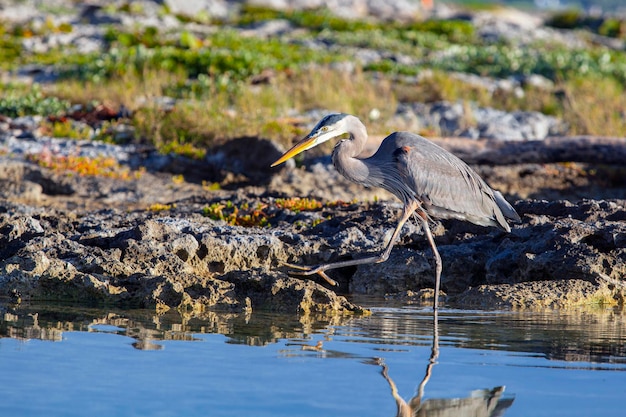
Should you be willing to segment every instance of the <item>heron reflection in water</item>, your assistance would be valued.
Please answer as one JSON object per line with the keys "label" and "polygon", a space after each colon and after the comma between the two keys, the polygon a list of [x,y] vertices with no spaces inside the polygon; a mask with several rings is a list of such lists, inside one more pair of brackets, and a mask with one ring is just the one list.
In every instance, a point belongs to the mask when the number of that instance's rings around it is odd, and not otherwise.
{"label": "heron reflection in water", "polygon": [[387,245],[379,255],[306,267],[289,264],[284,265],[300,270],[299,275],[319,275],[332,285],[338,284],[324,273],[331,269],[370,263],[379,263],[387,260],[404,224],[412,215],[419,221],[432,249],[435,262],[435,293],[433,309],[437,310],[442,263],[428,223],[432,218],[465,220],[481,226],[494,226],[510,233],[510,227],[506,219],[518,222],[520,218],[513,208],[498,191],[491,189],[474,170],[457,157],[421,136],[408,132],[395,132],[385,138],[376,152],[369,158],[358,158],[368,138],[366,127],[357,117],[343,113],[329,115],[323,118],[306,137],[281,156],[272,166],[278,165],[302,152],[334,138],[347,134],[348,138],[338,141],[332,153],[332,160],[337,171],[350,180],[368,187],[380,187],[394,194],[403,204],[403,210],[397,225]]}
{"label": "heron reflection in water", "polygon": [[433,341],[431,353],[424,377],[418,387],[416,395],[407,402],[399,395],[397,387],[389,374],[388,368],[382,359],[377,359],[376,363],[382,367],[381,373],[388,383],[397,406],[397,417],[501,417],[514,401],[513,397],[503,397],[505,386],[499,386],[492,389],[484,389],[472,391],[469,397],[461,398],[436,398],[423,400],[425,386],[430,379],[439,355],[439,341],[438,314],[435,310],[433,317]]}

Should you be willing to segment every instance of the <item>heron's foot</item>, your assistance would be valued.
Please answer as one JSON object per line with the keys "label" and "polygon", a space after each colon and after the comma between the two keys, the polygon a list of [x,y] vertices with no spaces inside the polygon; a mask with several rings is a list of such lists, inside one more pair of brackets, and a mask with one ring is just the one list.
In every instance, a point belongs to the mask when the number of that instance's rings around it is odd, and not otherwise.
{"label": "heron's foot", "polygon": [[310,276],[316,274],[320,276],[332,286],[338,286],[337,282],[329,277],[324,271],[324,265],[313,267],[304,266],[292,264],[284,262],[281,262],[282,265],[299,271],[292,271],[292,274],[302,276]]}

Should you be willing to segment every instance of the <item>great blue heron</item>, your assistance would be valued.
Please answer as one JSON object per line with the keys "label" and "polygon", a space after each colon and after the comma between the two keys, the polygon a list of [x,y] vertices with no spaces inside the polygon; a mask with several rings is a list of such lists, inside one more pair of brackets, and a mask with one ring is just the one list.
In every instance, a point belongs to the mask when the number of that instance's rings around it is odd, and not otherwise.
{"label": "great blue heron", "polygon": [[435,261],[435,296],[433,309],[437,310],[442,262],[428,224],[430,218],[465,220],[478,225],[498,227],[507,232],[511,232],[506,218],[520,222],[518,214],[499,192],[490,188],[475,171],[457,157],[421,136],[407,132],[395,132],[385,138],[374,155],[361,159],[356,157],[361,153],[368,138],[366,127],[357,117],[344,113],[326,115],[307,136],[280,157],[272,166],[280,164],[292,157],[331,139],[348,133],[349,137],[338,142],[332,153],[332,160],[337,171],[350,180],[368,187],[373,186],[385,189],[401,200],[403,204],[402,214],[388,244],[379,255],[319,265],[314,267],[302,267],[286,264],[300,270],[301,275],[319,274],[332,285],[338,285],[324,273],[331,269],[370,263],[379,263],[387,260],[405,222],[413,215],[419,220],[432,249]]}

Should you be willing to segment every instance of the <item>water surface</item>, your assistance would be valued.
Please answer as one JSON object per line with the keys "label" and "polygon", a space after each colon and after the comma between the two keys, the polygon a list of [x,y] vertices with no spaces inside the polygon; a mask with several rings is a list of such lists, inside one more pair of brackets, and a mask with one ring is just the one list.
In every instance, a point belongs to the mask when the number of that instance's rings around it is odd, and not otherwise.
{"label": "water surface", "polygon": [[403,408],[421,416],[568,416],[623,415],[626,382],[626,332],[624,313],[609,309],[535,312],[440,310],[435,330],[432,311],[428,307],[372,305],[371,317],[338,317],[321,319],[264,313],[240,314],[207,314],[200,318],[184,317],[177,313],[155,316],[151,312],[83,309],[54,306],[5,307],[0,318],[0,383],[3,389],[0,415],[26,416],[394,416]]}

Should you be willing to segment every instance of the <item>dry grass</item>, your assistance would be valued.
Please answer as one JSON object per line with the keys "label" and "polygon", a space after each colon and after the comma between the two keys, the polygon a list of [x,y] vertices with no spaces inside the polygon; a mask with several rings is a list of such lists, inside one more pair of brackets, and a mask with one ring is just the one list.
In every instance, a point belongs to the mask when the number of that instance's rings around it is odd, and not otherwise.
{"label": "dry grass", "polygon": [[626,136],[626,96],[624,92],[624,86],[614,80],[598,78],[587,78],[578,79],[571,82],[564,88],[565,95],[564,102],[566,110],[564,117],[565,121],[570,125],[570,133],[575,134],[591,134],[607,136],[622,137]]}
{"label": "dry grass", "polygon": [[381,114],[381,118],[387,118],[394,115],[397,103],[391,82],[385,79],[373,81],[371,77],[357,69],[353,72],[346,72],[334,71],[327,68],[312,68],[294,77],[288,85],[284,85],[283,89],[294,99],[294,107],[301,111],[317,108],[325,108],[357,115],[362,118],[367,118],[372,110],[377,109]]}
{"label": "dry grass", "polygon": [[553,89],[530,87],[525,88],[523,97],[518,97],[511,92],[503,91],[492,93],[483,88],[467,84],[445,73],[436,72],[430,77],[426,77],[418,84],[409,86],[400,84],[393,87],[399,101],[413,101],[430,102],[443,100],[453,102],[459,101],[476,103],[481,106],[492,107],[508,111],[537,111],[563,119],[570,127],[568,134],[587,134],[622,137],[626,136],[626,96],[623,85],[614,79],[588,76],[567,80],[556,84]]}
{"label": "dry grass", "polygon": [[481,105],[491,101],[493,96],[486,89],[476,86],[472,86],[462,81],[443,72],[437,71],[433,71],[431,75],[424,76],[417,84],[396,83],[393,88],[395,94],[400,102],[433,102],[445,100],[453,102],[461,100],[467,100],[474,101]]}
{"label": "dry grass", "polygon": [[[274,76],[269,83],[258,85],[245,85],[230,89],[214,87],[202,98],[179,101],[173,109],[164,109],[149,99],[165,96],[172,86],[181,84],[185,81],[179,76],[159,71],[146,71],[140,76],[129,73],[118,79],[109,80],[105,83],[66,81],[58,83],[52,87],[51,93],[78,103],[102,102],[114,107],[122,104],[134,111],[133,121],[139,137],[166,151],[182,149],[194,155],[198,146],[205,147],[214,145],[236,137],[259,135],[286,143],[304,133],[287,115],[317,108],[328,109],[355,114],[366,120],[373,109],[380,112],[382,120],[392,115],[397,105],[389,81],[374,81],[360,71],[349,73],[316,66],[298,73],[280,73]],[[374,120],[371,127],[374,131],[378,128]]]}
{"label": "dry grass", "polygon": [[47,92],[72,102],[86,104],[96,101],[115,107],[122,104],[131,110],[135,110],[144,105],[147,100],[165,96],[169,86],[184,82],[183,76],[169,72],[157,70],[147,70],[139,75],[130,71],[118,77],[101,82],[85,81],[70,79],[55,83],[47,87]]}
{"label": "dry grass", "polygon": [[[179,101],[173,109],[165,110],[150,100],[164,95],[186,82],[183,76],[156,70],[149,70],[140,75],[129,73],[120,78],[101,83],[70,81],[59,82],[50,88],[55,96],[80,103],[101,102],[115,107],[123,104],[134,111],[133,122],[139,139],[154,144],[165,152],[183,153],[189,156],[201,158],[205,149],[233,138],[245,136],[260,136],[273,139],[287,145],[305,133],[302,126],[288,116],[319,108],[355,114],[365,121],[371,134],[388,134],[390,128],[386,124],[394,113],[398,102],[422,101],[429,102],[441,100],[470,102],[506,110],[535,110],[564,119],[570,125],[570,134],[591,134],[611,136],[626,136],[626,96],[622,85],[611,79],[582,78],[565,81],[551,90],[526,87],[524,97],[517,97],[510,93],[492,93],[483,88],[467,84],[443,72],[436,72],[416,84],[408,85],[379,76],[377,80],[359,70],[348,72],[317,66],[295,72],[280,72],[273,75],[268,83],[256,85],[242,84],[229,88],[210,86],[208,91],[196,98]],[[379,118],[369,117],[378,112]]]}

